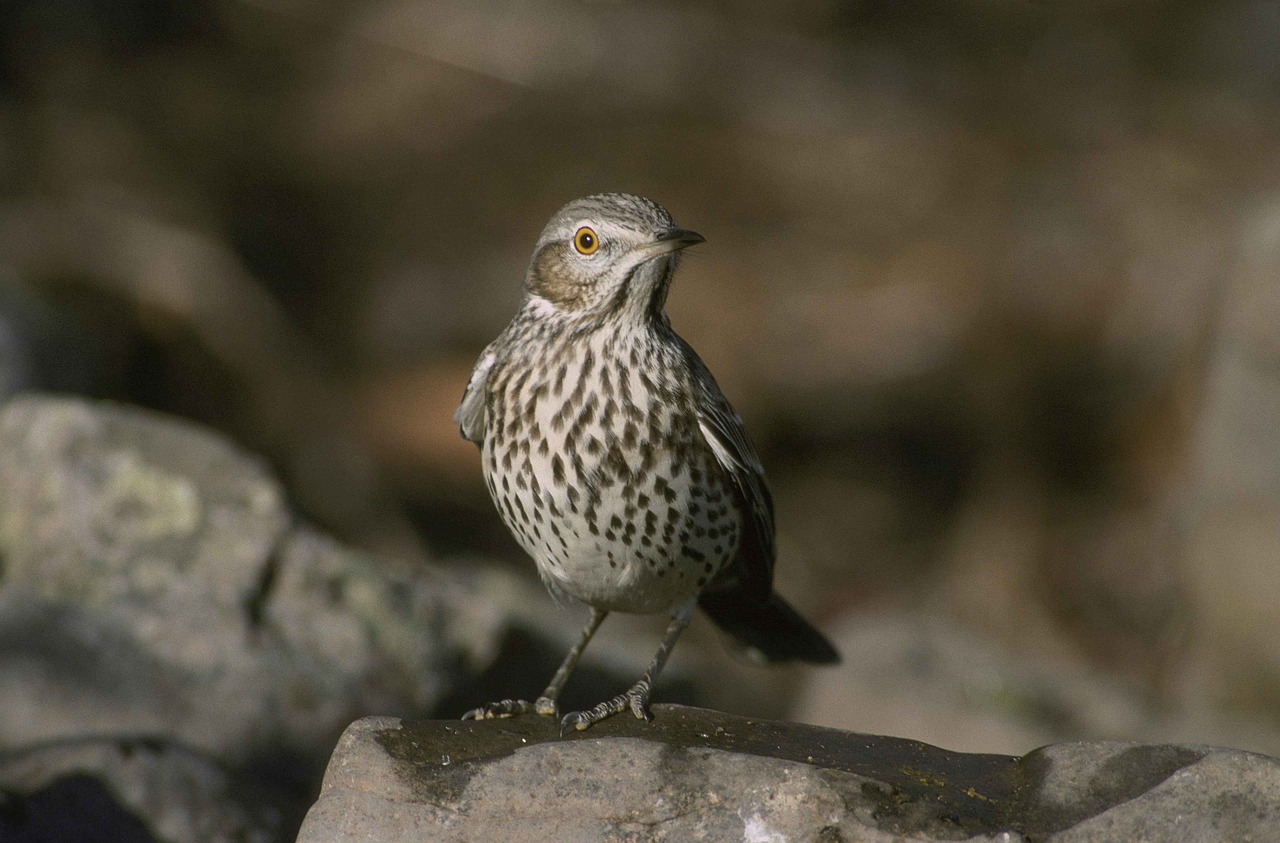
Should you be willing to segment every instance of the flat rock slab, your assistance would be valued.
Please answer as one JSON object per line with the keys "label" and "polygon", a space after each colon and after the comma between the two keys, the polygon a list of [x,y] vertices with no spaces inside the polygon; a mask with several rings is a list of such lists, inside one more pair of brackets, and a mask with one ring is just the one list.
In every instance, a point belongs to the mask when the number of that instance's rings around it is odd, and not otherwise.
{"label": "flat rock slab", "polygon": [[562,738],[551,719],[529,716],[487,722],[407,721],[382,717],[365,718],[349,726],[332,755],[320,797],[303,826],[299,843],[417,839],[427,840],[686,841],[859,841],[991,839],[1013,841],[1262,841],[1280,839],[1280,761],[1253,753],[1208,747],[1094,742],[1050,745],[1020,758],[951,752],[907,739],[864,735],[792,723],[748,719],[700,709],[658,705],[652,725],[622,716]]}

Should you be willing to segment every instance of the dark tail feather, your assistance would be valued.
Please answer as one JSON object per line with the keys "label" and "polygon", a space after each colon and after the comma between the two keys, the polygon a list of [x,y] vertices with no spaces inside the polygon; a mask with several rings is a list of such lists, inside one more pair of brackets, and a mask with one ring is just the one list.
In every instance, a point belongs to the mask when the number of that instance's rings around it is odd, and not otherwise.
{"label": "dark tail feather", "polygon": [[772,594],[766,603],[746,598],[740,590],[728,589],[705,593],[699,597],[698,604],[716,624],[744,647],[758,651],[769,662],[799,661],[816,664],[832,664],[840,662],[840,656],[829,641],[779,596]]}

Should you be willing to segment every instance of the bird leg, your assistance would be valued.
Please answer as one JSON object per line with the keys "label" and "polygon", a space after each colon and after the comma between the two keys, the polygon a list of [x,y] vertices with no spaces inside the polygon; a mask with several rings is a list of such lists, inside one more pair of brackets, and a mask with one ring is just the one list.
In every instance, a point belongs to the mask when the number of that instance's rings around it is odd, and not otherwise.
{"label": "bird leg", "polygon": [[695,601],[691,600],[676,609],[662,641],[649,666],[639,681],[625,692],[586,711],[569,713],[561,722],[561,735],[566,734],[570,729],[583,730],[600,721],[628,709],[639,719],[652,722],[652,715],[649,709],[649,700],[653,683],[663,668],[676,642],[692,618]]}
{"label": "bird leg", "polygon": [[590,620],[583,629],[579,640],[571,649],[541,696],[532,703],[525,700],[509,699],[491,703],[470,710],[463,715],[462,720],[477,720],[509,717],[518,714],[535,713],[546,716],[558,716],[556,701],[567,680],[577,664],[585,648],[609,613],[604,610],[593,608]]}

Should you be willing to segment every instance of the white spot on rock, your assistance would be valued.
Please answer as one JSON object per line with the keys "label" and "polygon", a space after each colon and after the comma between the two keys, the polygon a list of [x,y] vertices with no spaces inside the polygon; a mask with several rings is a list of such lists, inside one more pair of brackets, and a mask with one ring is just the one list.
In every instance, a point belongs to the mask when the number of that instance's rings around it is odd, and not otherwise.
{"label": "white spot on rock", "polygon": [[744,818],[743,843],[788,843],[785,835],[769,828],[764,818],[757,813]]}

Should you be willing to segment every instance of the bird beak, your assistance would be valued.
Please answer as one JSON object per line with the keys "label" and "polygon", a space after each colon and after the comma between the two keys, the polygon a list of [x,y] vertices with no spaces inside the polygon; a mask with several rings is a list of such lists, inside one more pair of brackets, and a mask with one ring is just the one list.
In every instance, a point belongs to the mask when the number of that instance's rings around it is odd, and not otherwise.
{"label": "bird beak", "polygon": [[681,250],[687,247],[704,242],[705,238],[696,232],[687,229],[673,228],[657,233],[655,241],[639,247],[635,250],[643,255],[645,260]]}

